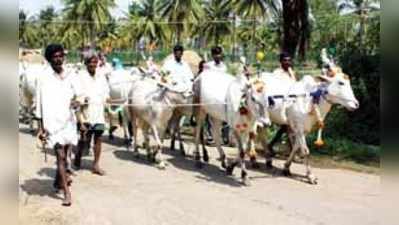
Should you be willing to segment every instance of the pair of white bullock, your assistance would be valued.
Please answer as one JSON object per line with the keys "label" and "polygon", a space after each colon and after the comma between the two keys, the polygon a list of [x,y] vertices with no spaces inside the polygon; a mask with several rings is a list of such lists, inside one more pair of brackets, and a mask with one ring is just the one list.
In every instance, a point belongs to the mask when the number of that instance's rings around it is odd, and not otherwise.
{"label": "pair of white bullock", "polygon": [[[313,175],[309,162],[309,149],[306,142],[306,136],[316,125],[319,129],[318,141],[321,142],[321,130],[324,125],[324,120],[334,103],[340,105],[351,111],[358,108],[359,104],[352,91],[349,77],[338,67],[332,67],[330,72],[319,76],[305,76],[297,82],[284,79],[273,74],[265,72],[252,81],[242,82],[243,76],[235,78],[227,74],[221,74],[211,71],[202,73],[198,81],[201,86],[201,109],[199,119],[203,120],[206,113],[211,116],[213,124],[213,134],[219,134],[222,121],[226,121],[233,129],[234,135],[237,139],[239,153],[237,159],[227,166],[226,171],[230,175],[236,165],[241,165],[241,177],[244,184],[249,184],[245,164],[245,150],[250,151],[253,146],[257,124],[268,124],[269,120],[277,125],[289,125],[288,134],[292,147],[290,155],[284,165],[284,175],[290,175],[290,166],[296,153],[300,152],[305,159],[306,171],[306,176],[310,184],[317,184],[317,178]],[[266,167],[271,167],[272,161],[267,142],[266,137],[262,135],[261,141],[266,154]],[[220,135],[215,135],[215,140],[223,167],[226,167],[224,151],[221,146]],[[198,146],[200,123],[197,127],[195,158],[200,161]]]}

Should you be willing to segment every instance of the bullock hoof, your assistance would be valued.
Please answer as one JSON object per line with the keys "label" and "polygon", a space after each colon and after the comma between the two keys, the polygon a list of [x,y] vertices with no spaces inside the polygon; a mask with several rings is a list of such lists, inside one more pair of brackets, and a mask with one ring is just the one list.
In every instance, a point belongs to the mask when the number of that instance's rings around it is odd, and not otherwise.
{"label": "bullock hoof", "polygon": [[246,186],[250,186],[251,184],[246,172],[244,171],[243,170],[241,174],[242,184]]}
{"label": "bullock hoof", "polygon": [[289,169],[283,169],[283,172],[282,172],[284,176],[287,176],[288,177],[292,175]]}
{"label": "bullock hoof", "polygon": [[200,161],[196,161],[195,165],[198,169],[202,169],[203,167],[203,163],[199,160]]}
{"label": "bullock hoof", "polygon": [[186,153],[184,149],[181,150],[181,155],[184,157],[186,157]]}
{"label": "bullock hoof", "polygon": [[154,154],[150,153],[151,154],[147,154],[147,160],[151,163],[155,163],[156,162]]}
{"label": "bullock hoof", "polygon": [[227,166],[226,169],[226,173],[229,177],[230,176],[233,174],[234,166],[235,168],[234,164]]}
{"label": "bullock hoof", "polygon": [[245,186],[251,186],[251,183],[249,179],[247,178],[242,180],[242,184]]}
{"label": "bullock hoof", "polygon": [[209,161],[209,156],[207,152],[208,151],[204,151],[203,158],[204,161],[208,163]]}
{"label": "bullock hoof", "polygon": [[199,161],[201,160],[199,153],[195,153],[194,156],[194,160]]}
{"label": "bullock hoof", "polygon": [[318,180],[317,177],[316,177],[313,175],[309,175],[308,178],[309,183],[313,185],[314,185],[318,184]]}
{"label": "bullock hoof", "polygon": [[226,169],[227,167],[225,160],[222,160],[221,165],[222,168]]}
{"label": "bullock hoof", "polygon": [[138,150],[134,150],[133,153],[133,157],[138,158],[139,158],[139,154]]}
{"label": "bullock hoof", "polygon": [[166,168],[166,164],[162,161],[157,164],[157,168],[163,170]]}
{"label": "bullock hoof", "polygon": [[227,168],[226,159],[226,158],[227,157],[223,156],[219,159],[221,162],[221,167],[225,169]]}
{"label": "bullock hoof", "polygon": [[272,161],[267,161],[266,164],[266,169],[268,170],[273,169]]}
{"label": "bullock hoof", "polygon": [[259,169],[260,167],[259,163],[256,161],[256,157],[251,157],[250,159],[251,165],[253,169]]}

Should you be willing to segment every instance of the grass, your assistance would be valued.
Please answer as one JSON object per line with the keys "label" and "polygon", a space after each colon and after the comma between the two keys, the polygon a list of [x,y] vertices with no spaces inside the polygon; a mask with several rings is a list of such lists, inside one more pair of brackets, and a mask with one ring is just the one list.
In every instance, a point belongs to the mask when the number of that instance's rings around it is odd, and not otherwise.
{"label": "grass", "polygon": [[[310,136],[307,143],[310,149],[311,155],[310,161],[312,166],[320,168],[326,168],[331,169],[335,168],[344,169],[365,173],[378,174],[380,173],[380,146],[371,146],[353,142],[345,139],[324,138],[326,145],[318,149],[313,144],[316,137]],[[276,145],[277,158],[285,160],[288,156],[289,153],[288,144],[284,144]],[[260,154],[262,154],[262,150],[260,150]]]}

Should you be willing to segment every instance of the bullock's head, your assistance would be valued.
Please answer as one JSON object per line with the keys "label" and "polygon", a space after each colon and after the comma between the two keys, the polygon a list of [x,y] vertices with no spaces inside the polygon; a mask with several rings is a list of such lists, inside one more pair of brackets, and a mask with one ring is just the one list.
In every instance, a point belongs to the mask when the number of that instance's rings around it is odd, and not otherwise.
{"label": "bullock's head", "polygon": [[246,91],[246,99],[248,106],[249,109],[255,117],[257,123],[261,126],[269,126],[271,123],[268,112],[267,107],[268,107],[268,103],[267,98],[265,94],[266,87],[264,82],[259,79],[256,79],[251,81],[247,84]]}
{"label": "bullock's head", "polygon": [[343,106],[347,109],[351,111],[355,110],[359,107],[359,103],[354,94],[351,85],[349,76],[343,73],[341,68],[338,67],[331,68],[326,75],[321,75],[317,77],[322,82],[326,83],[327,93],[325,98],[332,103],[339,104]]}
{"label": "bullock's head", "polygon": [[187,102],[187,99],[191,98],[193,95],[192,86],[185,85],[181,83],[175,81],[172,77],[168,75],[163,75],[158,83],[158,85],[164,90],[166,95],[169,99],[173,99],[180,104],[184,103],[182,102]]}

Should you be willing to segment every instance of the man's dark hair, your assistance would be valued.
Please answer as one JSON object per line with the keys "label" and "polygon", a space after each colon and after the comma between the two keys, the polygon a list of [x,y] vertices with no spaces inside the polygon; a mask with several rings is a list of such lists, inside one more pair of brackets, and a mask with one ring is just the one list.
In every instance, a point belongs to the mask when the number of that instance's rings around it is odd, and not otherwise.
{"label": "man's dark hair", "polygon": [[45,50],[45,57],[48,62],[50,62],[51,58],[52,57],[54,53],[58,52],[62,52],[64,55],[64,49],[62,45],[60,44],[51,44],[47,46]]}
{"label": "man's dark hair", "polygon": [[183,46],[178,44],[179,45],[177,45],[173,48],[173,52],[180,51],[182,51],[183,53],[184,49]]}
{"label": "man's dark hair", "polygon": [[98,58],[98,54],[93,50],[89,50],[89,51],[85,53],[83,59],[84,57],[84,63],[87,64],[92,60],[90,59],[97,58]]}
{"label": "man's dark hair", "polygon": [[220,46],[216,46],[211,49],[211,54],[213,55],[217,54],[221,54],[222,52],[222,48]]}
{"label": "man's dark hair", "polygon": [[291,55],[287,52],[282,52],[281,54],[280,52],[279,60],[282,61],[283,59],[289,57],[287,58],[291,58]]}

